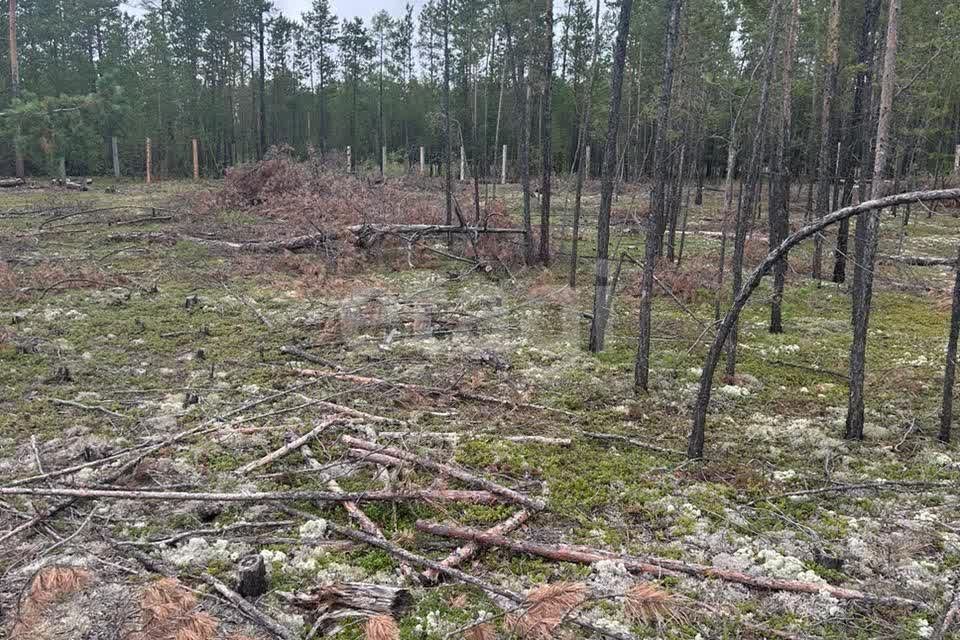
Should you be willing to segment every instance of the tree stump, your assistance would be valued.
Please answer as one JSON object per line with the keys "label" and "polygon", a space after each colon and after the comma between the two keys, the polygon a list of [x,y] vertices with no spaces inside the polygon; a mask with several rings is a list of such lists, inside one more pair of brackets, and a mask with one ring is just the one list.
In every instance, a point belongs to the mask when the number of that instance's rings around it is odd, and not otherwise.
{"label": "tree stump", "polygon": [[237,568],[238,572],[237,587],[236,591],[242,596],[246,598],[254,598],[264,594],[267,590],[267,584],[265,564],[263,559],[259,554],[243,557],[239,562]]}

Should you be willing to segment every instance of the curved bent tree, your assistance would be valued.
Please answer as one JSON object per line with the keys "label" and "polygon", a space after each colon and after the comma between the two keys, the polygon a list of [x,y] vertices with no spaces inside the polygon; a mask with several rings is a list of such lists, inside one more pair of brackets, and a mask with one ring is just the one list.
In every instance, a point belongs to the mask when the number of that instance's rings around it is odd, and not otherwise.
{"label": "curved bent tree", "polygon": [[736,323],[742,310],[762,279],[781,258],[799,243],[821,232],[827,227],[861,214],[910,203],[959,199],[960,189],[939,190],[904,193],[868,201],[837,210],[800,229],[788,237],[760,263],[745,282],[719,327],[704,363],[694,412],[692,429],[689,435],[687,454],[690,459],[702,458],[707,411],[711,395],[713,377],[725,342],[732,328]]}

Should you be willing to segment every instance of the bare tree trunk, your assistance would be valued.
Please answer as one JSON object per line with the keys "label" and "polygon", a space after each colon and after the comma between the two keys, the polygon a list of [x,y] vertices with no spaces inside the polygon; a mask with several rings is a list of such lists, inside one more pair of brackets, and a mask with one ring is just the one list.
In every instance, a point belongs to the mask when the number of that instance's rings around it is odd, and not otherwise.
{"label": "bare tree trunk", "polygon": [[[867,166],[866,160],[869,155],[871,137],[868,132],[870,119],[867,115],[871,101],[874,49],[874,33],[880,8],[880,0],[865,0],[864,15],[859,39],[857,60],[858,72],[855,81],[854,93],[850,120],[847,130],[842,173],[845,179],[844,192],[840,205],[847,206],[852,202],[852,194],[857,166],[862,168]],[[833,283],[844,283],[846,276],[846,265],[849,248],[849,219],[839,224],[834,257]]]}
{"label": "bare tree trunk", "polygon": [[[828,213],[830,206],[830,173],[832,166],[830,155],[832,151],[831,123],[832,119],[832,107],[836,91],[839,56],[839,40],[840,0],[831,0],[831,7],[828,19],[827,35],[825,47],[826,57],[820,124],[820,137],[816,208],[817,217],[822,217]],[[813,276],[818,282],[821,278],[823,238],[814,238]]]}
{"label": "bare tree trunk", "polygon": [[546,0],[545,19],[544,69],[543,76],[544,85],[541,110],[542,142],[541,219],[539,254],[540,262],[544,265],[548,265],[550,261],[550,214],[551,192],[552,156],[552,92],[554,48],[553,35],[553,0]]}
{"label": "bare tree trunk", "polygon": [[[8,0],[8,21],[9,51],[11,74],[11,94],[14,99],[20,98],[19,82],[19,65],[18,60],[16,15],[17,11],[17,0]],[[17,128],[17,139],[14,140],[16,177],[22,179],[25,174],[23,154],[19,142],[20,127],[18,123]]]}
{"label": "bare tree trunk", "polygon": [[[264,2],[260,4],[258,16],[258,35],[259,57],[259,105],[258,128],[259,132],[258,159],[262,159],[267,150],[266,129],[265,98],[265,33],[264,14],[267,10],[267,6]],[[356,141],[351,141],[354,146]]]}
{"label": "bare tree trunk", "polygon": [[604,150],[601,186],[601,198],[598,219],[597,248],[595,290],[589,348],[591,352],[598,353],[603,349],[606,306],[608,299],[608,267],[610,216],[617,160],[616,150],[621,108],[623,77],[633,0],[622,0],[615,43],[611,83],[610,108]]}
{"label": "bare tree trunk", "polygon": [[452,225],[453,216],[452,195],[452,147],[450,109],[450,59],[449,36],[450,25],[449,14],[449,0],[444,0],[442,5],[444,25],[443,29],[443,47],[444,51],[443,68],[443,104],[444,126],[443,134],[445,209],[445,224],[448,226]]}
{"label": "bare tree trunk", "polygon": [[[867,335],[871,305],[874,263],[879,234],[880,218],[878,212],[872,211],[866,221],[865,228],[860,289],[853,291],[853,297],[861,301],[855,306],[854,325],[854,336],[850,354],[850,379],[845,438],[862,440],[864,423],[864,379]],[[877,195],[884,175],[887,160],[896,80],[895,68],[898,39],[898,25],[900,9],[900,0],[890,0],[884,61],[876,142],[876,152],[873,176],[872,198]]]}
{"label": "bare tree trunk", "polygon": [[947,348],[942,401],[938,439],[944,443],[949,443],[951,434],[953,398],[958,341],[960,337],[960,250],[958,250],[955,283],[953,294],[949,338]]}
{"label": "bare tree trunk", "polygon": [[[791,12],[787,20],[786,39],[783,56],[782,94],[777,145],[769,194],[769,250],[775,249],[789,233],[789,219],[790,171],[787,156],[791,142],[793,73],[800,9],[799,0],[792,0]],[[773,267],[774,280],[769,330],[772,333],[782,333],[782,304],[787,266],[787,256]]]}
{"label": "bare tree trunk", "polygon": [[[751,154],[741,200],[737,215],[731,268],[732,274],[732,296],[734,301],[740,292],[743,276],[743,266],[746,238],[754,216],[754,207],[757,200],[757,186],[759,181],[770,89],[770,82],[774,69],[774,63],[782,0],[773,0],[770,6],[767,25],[768,35],[764,53],[764,63],[759,100],[755,122]],[[732,326],[729,338],[726,367],[726,375],[731,377],[735,375],[738,334],[738,327],[736,323]]]}
{"label": "bare tree trunk", "polygon": [[589,161],[585,156],[585,148],[590,119],[593,95],[598,75],[597,59],[599,54],[600,40],[599,22],[600,16],[600,0],[596,1],[594,32],[594,41],[591,68],[591,77],[589,87],[583,98],[581,106],[581,118],[577,146],[578,169],[576,182],[571,251],[571,259],[569,275],[569,287],[576,288],[576,275],[578,264],[578,246],[583,185],[587,174]]}
{"label": "bare tree trunk", "polygon": [[649,215],[646,222],[644,259],[640,301],[637,356],[635,361],[634,380],[635,390],[648,391],[650,354],[652,303],[655,267],[661,244],[665,221],[666,193],[668,186],[667,154],[666,150],[667,134],[670,123],[670,104],[672,98],[675,50],[679,34],[682,0],[670,0],[664,57],[662,86],[658,104],[656,132],[654,147],[654,166],[655,178]]}

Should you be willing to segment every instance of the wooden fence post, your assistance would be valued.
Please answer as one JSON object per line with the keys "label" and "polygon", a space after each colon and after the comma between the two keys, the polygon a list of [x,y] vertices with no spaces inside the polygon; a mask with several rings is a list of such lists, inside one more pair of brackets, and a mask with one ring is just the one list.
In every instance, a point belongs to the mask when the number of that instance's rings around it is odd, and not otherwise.
{"label": "wooden fence post", "polygon": [[198,181],[199,177],[198,147],[198,141],[196,138],[192,138],[192,149],[193,171],[193,179]]}
{"label": "wooden fence post", "polygon": [[115,178],[120,178],[120,168],[119,161],[118,144],[117,137],[113,135],[111,139],[112,153],[113,169]]}
{"label": "wooden fence post", "polygon": [[151,147],[151,140],[148,136],[145,143],[146,157],[146,183],[151,185],[151,164],[152,160],[151,155],[152,152]]}
{"label": "wooden fence post", "polygon": [[[425,150],[424,146],[420,146],[420,176],[424,175],[425,171]],[[957,148],[960,149],[960,147]]]}
{"label": "wooden fence post", "polygon": [[501,180],[501,184],[506,184],[507,174],[507,146],[505,143],[502,148],[502,161]]}

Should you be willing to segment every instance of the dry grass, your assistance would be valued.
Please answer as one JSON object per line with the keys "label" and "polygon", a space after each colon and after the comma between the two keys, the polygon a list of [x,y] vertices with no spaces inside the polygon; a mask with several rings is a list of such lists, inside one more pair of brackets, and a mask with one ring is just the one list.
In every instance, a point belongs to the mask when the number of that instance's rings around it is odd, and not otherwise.
{"label": "dry grass", "polygon": [[365,640],[399,640],[400,634],[399,629],[393,617],[383,614],[370,617],[366,622],[364,626],[364,636]]}
{"label": "dry grass", "polygon": [[545,640],[551,637],[558,626],[565,620],[568,615],[587,599],[587,588],[583,583],[571,582],[557,582],[535,588],[527,594],[524,604],[524,612],[519,615],[512,615],[507,618],[507,626],[525,640]]}
{"label": "dry grass", "polygon": [[465,640],[496,640],[496,634],[495,627],[489,623],[482,623],[472,627],[465,632],[464,636]]}
{"label": "dry grass", "polygon": [[11,638],[17,638],[27,635],[40,619],[46,608],[54,602],[64,596],[78,591],[88,585],[92,578],[90,572],[80,567],[68,566],[50,566],[42,569],[34,576],[26,593],[20,603],[19,614],[13,628]]}
{"label": "dry grass", "polygon": [[163,578],[153,583],[145,589],[140,599],[142,626],[139,632],[132,634],[133,640],[211,640],[215,637],[219,620],[208,614],[196,610],[197,602],[196,596],[174,578]]}
{"label": "dry grass", "polygon": [[660,624],[667,620],[677,620],[680,616],[680,605],[677,599],[672,595],[658,586],[648,582],[641,582],[630,588],[625,597],[624,609],[627,616],[633,621],[648,624]]}

